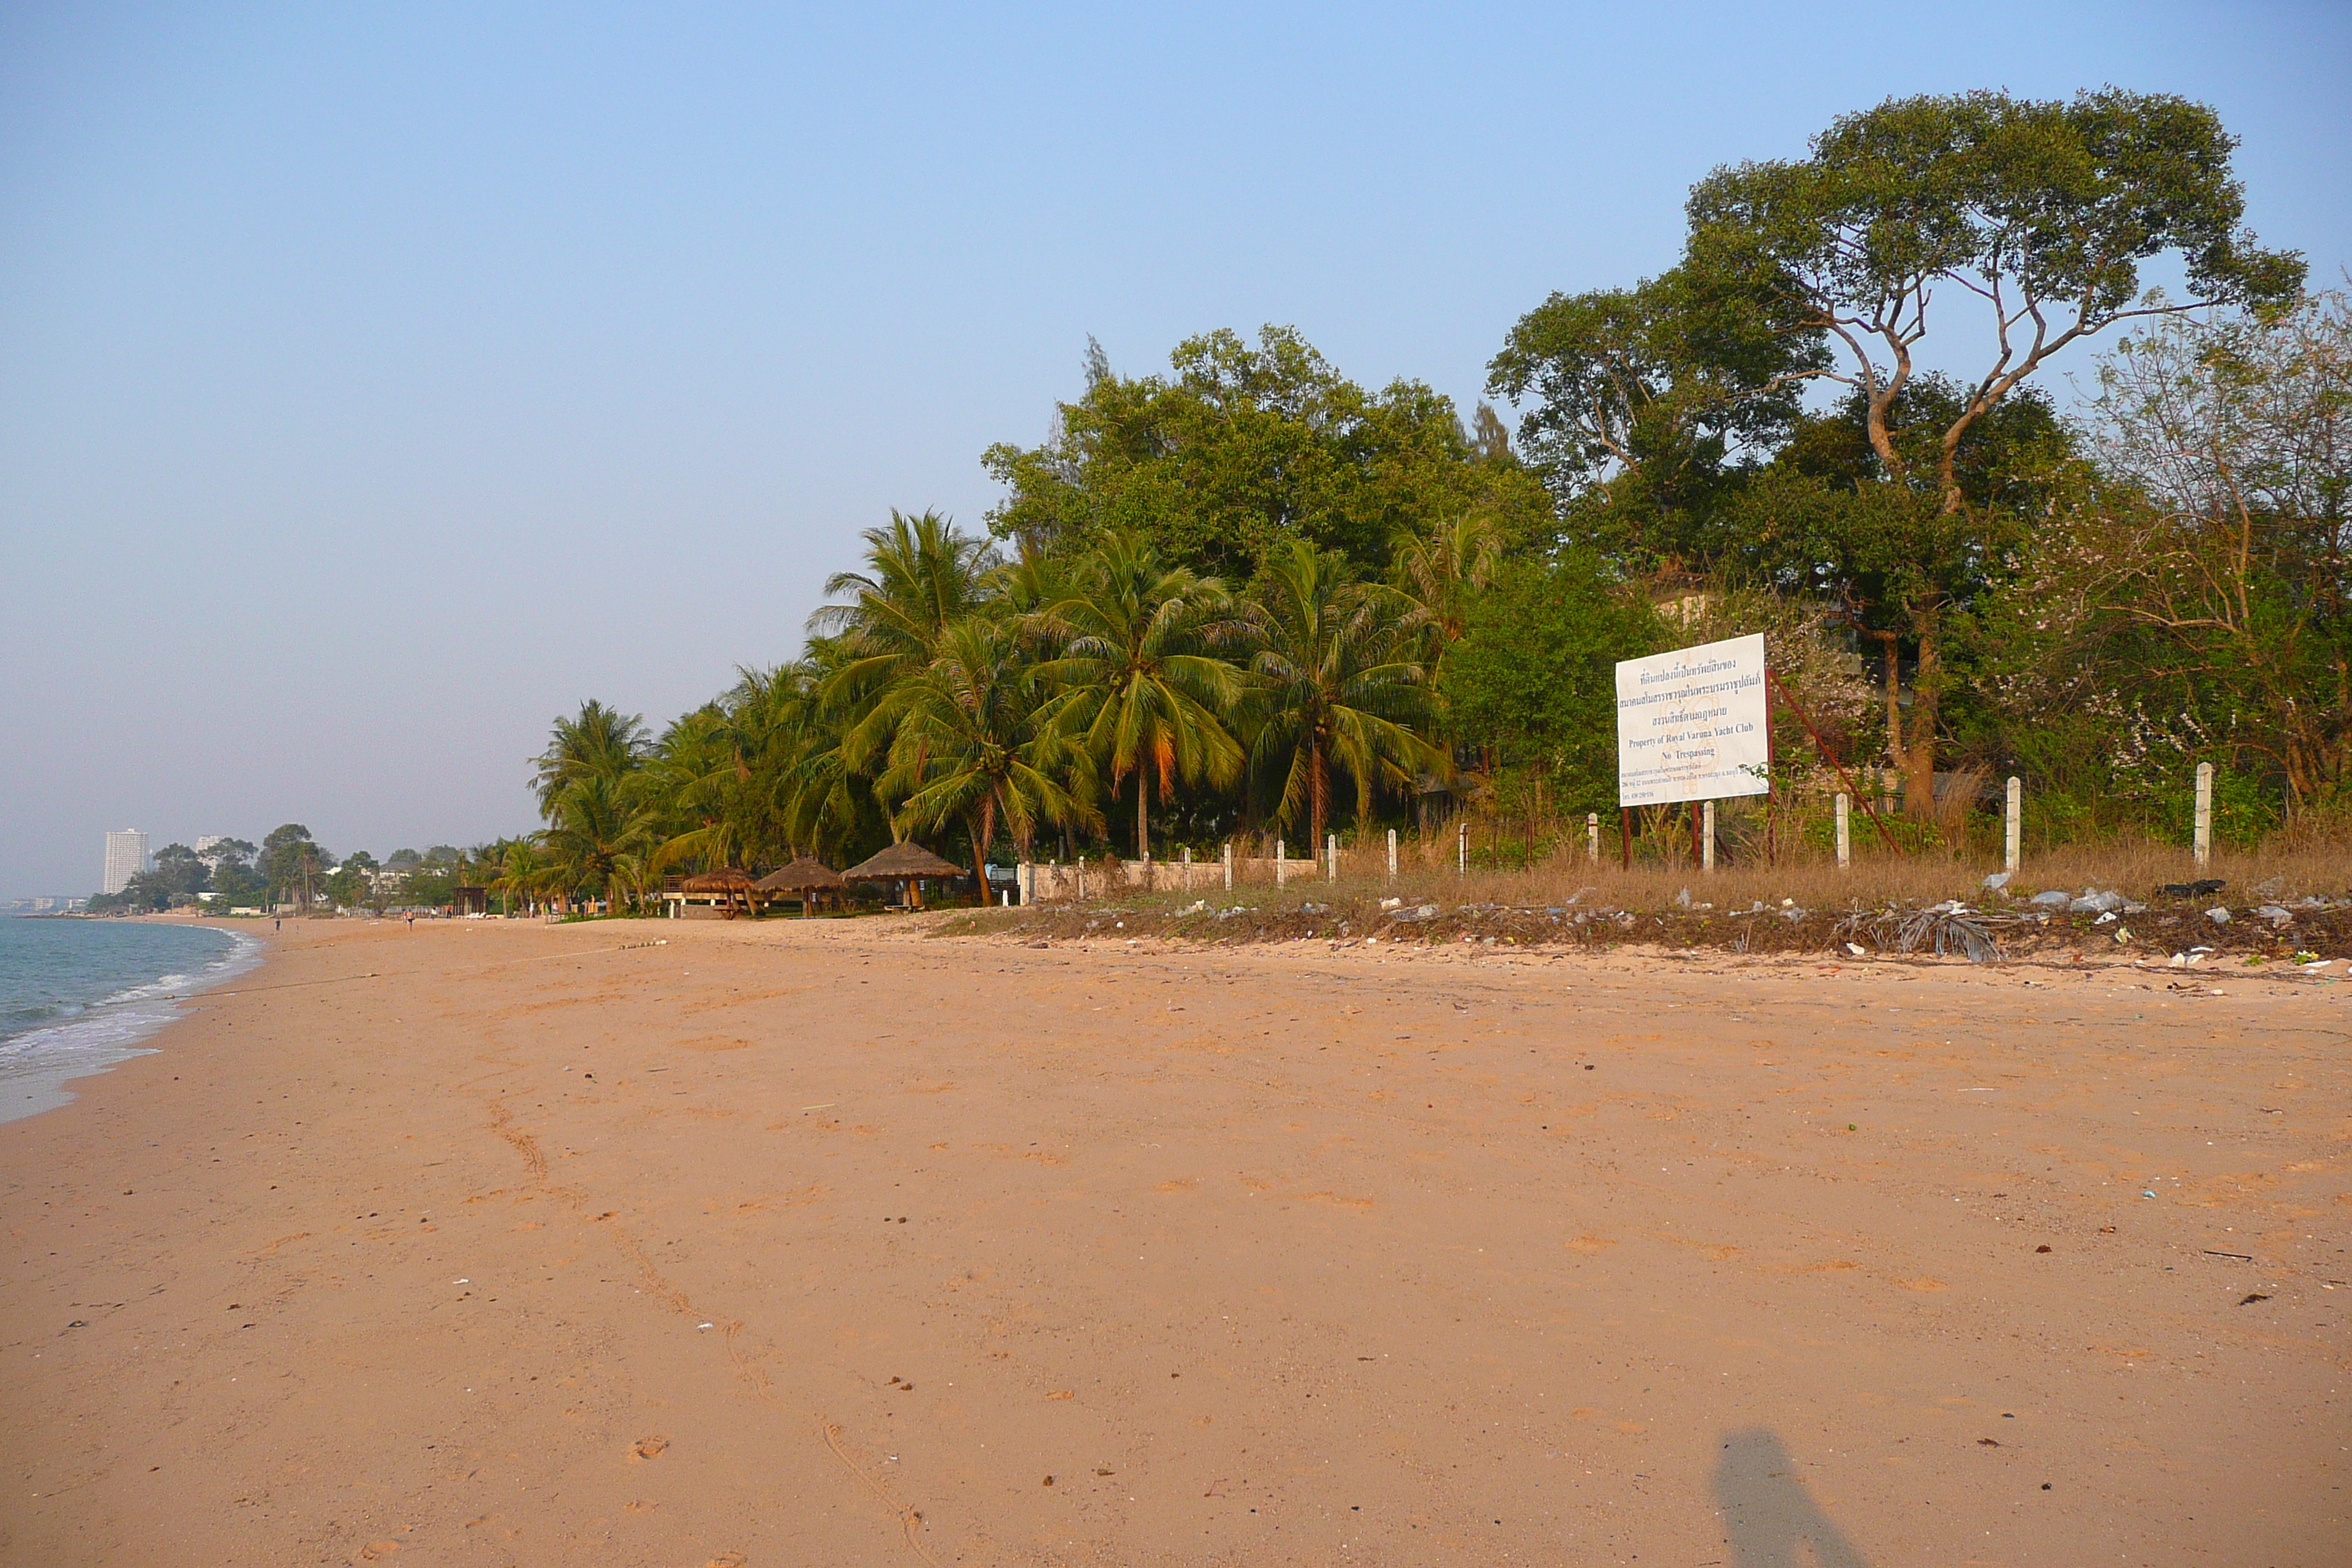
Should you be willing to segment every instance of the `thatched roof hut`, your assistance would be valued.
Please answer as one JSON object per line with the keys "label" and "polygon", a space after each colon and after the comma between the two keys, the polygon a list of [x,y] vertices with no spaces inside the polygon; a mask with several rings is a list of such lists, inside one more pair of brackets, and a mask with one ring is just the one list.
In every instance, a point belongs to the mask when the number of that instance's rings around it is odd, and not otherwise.
{"label": "thatched roof hut", "polygon": [[788,896],[838,890],[846,886],[844,877],[810,856],[803,856],[759,880],[756,885],[761,892]]}
{"label": "thatched roof hut", "polygon": [[679,895],[672,912],[689,918],[719,918],[730,920],[756,912],[757,887],[747,871],[735,868],[722,868],[685,878],[679,886]]}
{"label": "thatched roof hut", "polygon": [[954,878],[970,874],[909,840],[893,845],[841,874],[845,881]]}
{"label": "thatched roof hut", "polygon": [[[910,840],[893,845],[841,874],[845,881],[893,881],[904,887],[922,880],[961,877],[969,874]],[[919,905],[919,889],[908,901]]]}

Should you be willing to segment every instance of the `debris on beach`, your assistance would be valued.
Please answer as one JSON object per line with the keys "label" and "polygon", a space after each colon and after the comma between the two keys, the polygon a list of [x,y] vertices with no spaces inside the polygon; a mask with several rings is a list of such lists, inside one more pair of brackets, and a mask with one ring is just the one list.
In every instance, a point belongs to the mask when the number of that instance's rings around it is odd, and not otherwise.
{"label": "debris on beach", "polygon": [[1923,905],[1897,899],[1878,905],[1811,910],[1790,898],[1744,897],[1719,907],[1696,896],[1706,886],[1676,879],[1635,908],[1596,897],[1589,885],[1566,899],[1550,888],[1507,901],[1491,898],[1452,903],[1394,884],[1291,889],[1291,900],[1261,905],[1244,901],[1265,888],[1228,892],[1226,904],[1188,894],[1163,900],[1131,895],[1117,903],[1064,902],[947,914],[928,935],[995,934],[1032,946],[1114,933],[1129,941],[1161,937],[1220,943],[1328,942],[1334,949],[1447,946],[1455,953],[1566,947],[1596,950],[1632,944],[1694,956],[1710,950],[1741,957],[1807,952],[1848,956],[1945,956],[1983,964],[2062,953],[2081,964],[2091,944],[2112,959],[2195,970],[2218,947],[2234,959],[2252,953],[2313,979],[2331,979],[2352,947],[2352,895],[2307,895],[2284,885],[2264,902],[2167,905],[2168,889],[2150,889],[2143,904],[2128,884],[2047,889],[2027,899],[2013,879],[2000,889]]}
{"label": "debris on beach", "polygon": [[1841,924],[1840,931],[1848,937],[1867,932],[1881,945],[1906,954],[1930,946],[1939,957],[1956,951],[1974,963],[1997,963],[2004,956],[1983,915],[1955,900],[1914,911],[1893,908],[1873,914],[1855,913]]}

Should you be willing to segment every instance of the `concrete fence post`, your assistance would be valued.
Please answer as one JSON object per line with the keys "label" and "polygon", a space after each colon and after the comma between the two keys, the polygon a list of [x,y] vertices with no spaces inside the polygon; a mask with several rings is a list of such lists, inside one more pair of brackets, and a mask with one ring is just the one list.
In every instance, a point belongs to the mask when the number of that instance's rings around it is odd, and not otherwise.
{"label": "concrete fence post", "polygon": [[1231,891],[1234,886],[1234,859],[1233,843],[1229,838],[1223,846],[1223,868],[1224,890]]}
{"label": "concrete fence post", "polygon": [[1717,841],[1717,803],[1712,799],[1703,802],[1703,838],[1702,868],[1705,872],[1712,873],[1716,867]]}
{"label": "concrete fence post", "polygon": [[1601,852],[1600,829],[1600,819],[1597,813],[1588,813],[1587,820],[1588,858],[1590,863],[1596,866],[1600,863]]}
{"label": "concrete fence post", "polygon": [[1188,845],[1182,851],[1183,879],[1184,892],[1190,893],[1192,889],[1192,852]]}
{"label": "concrete fence post", "polygon": [[1336,834],[1327,834],[1325,851],[1327,868],[1326,874],[1327,881],[1336,881],[1339,865],[1339,850]]}
{"label": "concrete fence post", "polygon": [[1276,846],[1275,868],[1276,874],[1276,882],[1278,889],[1286,885],[1286,847],[1285,840],[1277,838]]}
{"label": "concrete fence post", "polygon": [[1849,868],[1851,864],[1850,797],[1845,792],[1839,792],[1834,798],[1835,840],[1837,862],[1841,871]]}
{"label": "concrete fence post", "polygon": [[1387,834],[1387,875],[1389,879],[1394,881],[1398,872],[1398,831],[1391,827]]}
{"label": "concrete fence post", "polygon": [[1467,831],[1466,821],[1457,825],[1457,876],[1466,876],[1466,849]]}
{"label": "concrete fence post", "polygon": [[2211,846],[2213,765],[2210,763],[2200,763],[2196,770],[2195,784],[2193,844],[2196,867],[2201,870],[2209,866]]}
{"label": "concrete fence post", "polygon": [[2021,867],[2021,779],[2011,774],[2006,781],[2005,800],[2004,870],[2014,875]]}

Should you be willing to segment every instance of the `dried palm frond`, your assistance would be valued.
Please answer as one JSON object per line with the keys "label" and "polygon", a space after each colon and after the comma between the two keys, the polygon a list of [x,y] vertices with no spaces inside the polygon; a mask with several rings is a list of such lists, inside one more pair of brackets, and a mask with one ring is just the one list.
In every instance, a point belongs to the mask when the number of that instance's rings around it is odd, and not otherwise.
{"label": "dried palm frond", "polygon": [[1901,952],[1912,952],[1930,944],[1939,957],[1956,950],[1974,963],[1999,963],[2005,955],[1990,929],[1987,917],[1954,900],[1922,910],[1887,909],[1874,913],[1857,910],[1837,925],[1834,934],[1843,940],[1867,934],[1877,945]]}

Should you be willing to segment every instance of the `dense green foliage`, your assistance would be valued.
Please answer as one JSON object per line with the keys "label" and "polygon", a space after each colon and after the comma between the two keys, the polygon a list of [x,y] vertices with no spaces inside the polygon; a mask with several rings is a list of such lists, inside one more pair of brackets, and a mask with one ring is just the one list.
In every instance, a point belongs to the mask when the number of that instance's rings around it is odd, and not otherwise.
{"label": "dense green foliage", "polygon": [[[1685,254],[1655,279],[1543,301],[1515,326],[1492,363],[1488,391],[1519,408],[1517,446],[1483,404],[1466,426],[1448,400],[1413,381],[1367,392],[1286,327],[1187,339],[1163,375],[1121,376],[1096,348],[1045,444],[990,447],[982,461],[1006,489],[984,542],[925,513],[867,532],[865,569],[835,577],[799,662],[761,672],[656,736],[594,703],[559,725],[540,769],[550,828],[529,851],[539,887],[630,896],[660,868],[860,855],[896,836],[926,834],[964,859],[1098,846],[1137,856],[1248,833],[1305,835],[1458,815],[1570,817],[1614,805],[1613,661],[1675,644],[1761,629],[1820,738],[1783,752],[1792,779],[1826,759],[1903,775],[1907,842],[1964,842],[1977,778],[2014,768],[2032,775],[2041,836],[2179,828],[2189,764],[2222,763],[2224,835],[2263,831],[2266,799],[2319,808],[2342,798],[2352,701],[2347,678],[2344,302],[2301,297],[2302,264],[2245,234],[2227,133],[2201,105],[2110,89],[2047,103],[1988,93],[1896,100],[1836,121],[1801,160],[1721,168],[1692,191]],[[2032,379],[2059,349],[2122,326],[2095,405],[2070,421]],[[2179,302],[2141,291],[2142,265],[2175,257],[2197,296]],[[1952,338],[1959,378],[1916,363],[1932,324]]]}
{"label": "dense green foliage", "polygon": [[1512,562],[1479,600],[1463,641],[1447,665],[1441,685],[1457,731],[1506,757],[1539,763],[1559,798],[1595,810],[1613,801],[1616,762],[1613,663],[1633,649],[1671,640],[1643,604],[1619,592],[1601,563],[1587,552],[1568,552],[1550,558]]}
{"label": "dense green foliage", "polygon": [[[1289,328],[1211,331],[1176,345],[1166,374],[1121,375],[1091,347],[1081,387],[1039,447],[992,446],[982,461],[1005,491],[979,536],[927,511],[866,531],[859,567],[834,577],[798,659],[759,670],[660,730],[593,700],[555,724],[534,779],[546,829],[443,864],[388,862],[415,894],[476,879],[506,900],[646,900],[668,874],[823,855],[837,865],[909,835],[976,870],[991,855],[1164,854],[1243,834],[1300,838],[1450,817],[1513,815],[1527,854],[1614,800],[1613,661],[1669,647],[1760,631],[1810,729],[1779,714],[1783,777],[1802,790],[1827,763],[1901,775],[1906,844],[1965,846],[1984,780],[2024,773],[2037,841],[2130,831],[2180,837],[2192,764],[2216,763],[2225,838],[2352,815],[2352,310],[2341,295],[2305,296],[2302,259],[2264,250],[2244,228],[2229,136],[2202,105],[2108,89],[2052,102],[1981,93],[1893,100],[1834,121],[1801,159],[1724,166],[1690,192],[1684,253],[1656,278],[1542,300],[1514,325],[1491,363],[1487,392],[1517,411],[1517,440],[1486,404],[1469,418],[1421,382],[1359,386]],[[2092,399],[2068,417],[2035,380],[2054,353],[2092,339],[2105,348]],[[271,835],[252,873],[284,889],[325,858],[297,827]],[[2188,281],[2186,300],[2145,289],[2142,267],[2166,258]]]}

